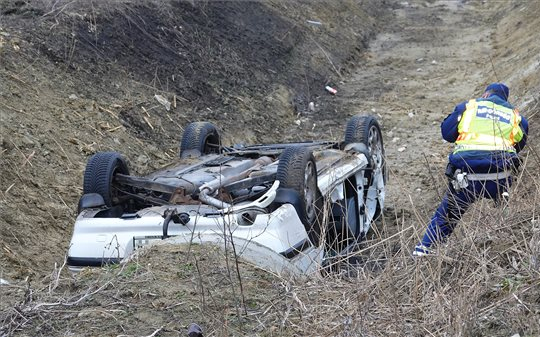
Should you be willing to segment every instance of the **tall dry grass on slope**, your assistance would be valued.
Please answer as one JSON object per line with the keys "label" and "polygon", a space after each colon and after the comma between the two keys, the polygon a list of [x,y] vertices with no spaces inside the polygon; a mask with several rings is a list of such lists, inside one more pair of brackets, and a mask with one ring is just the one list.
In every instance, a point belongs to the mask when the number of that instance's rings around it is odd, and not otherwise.
{"label": "tall dry grass on slope", "polygon": [[[200,324],[208,336],[460,336],[537,336],[540,332],[540,224],[539,219],[540,171],[525,168],[517,180],[508,203],[496,208],[490,201],[480,201],[471,208],[447,243],[439,246],[433,255],[423,258],[411,258],[410,251],[419,237],[410,230],[401,230],[391,238],[375,235],[361,248],[360,265],[341,264],[341,272],[327,276],[316,275],[300,278],[288,278],[269,274],[239,261],[239,278],[236,272],[235,259],[225,259],[222,250],[200,246],[157,246],[130,263],[97,271],[87,271],[75,276],[57,270],[40,284],[21,284],[3,288],[4,295],[18,296],[21,300],[3,311],[1,333],[7,335],[74,335],[174,336],[185,334],[185,328],[191,321]],[[390,225],[406,229],[412,219],[395,219],[387,215],[377,229],[383,234]],[[532,156],[525,160],[537,161]]]}

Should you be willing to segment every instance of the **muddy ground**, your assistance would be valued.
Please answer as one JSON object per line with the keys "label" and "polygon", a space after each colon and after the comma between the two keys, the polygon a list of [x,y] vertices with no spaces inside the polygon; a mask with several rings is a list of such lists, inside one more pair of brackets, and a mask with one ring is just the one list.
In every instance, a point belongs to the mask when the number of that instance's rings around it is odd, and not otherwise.
{"label": "muddy ground", "polygon": [[[179,335],[190,322],[199,322],[210,335],[299,335],[386,336],[390,335],[509,336],[516,332],[528,337],[540,334],[538,273],[534,263],[539,192],[538,182],[540,161],[535,123],[539,119],[540,67],[540,5],[536,2],[429,1],[213,2],[44,2],[0,0],[0,76],[1,154],[0,277],[12,283],[2,287],[2,335]],[[74,276],[54,269],[63,263],[82,183],[82,176],[87,157],[97,151],[112,150],[124,153],[133,172],[143,174],[175,159],[183,126],[191,121],[206,120],[218,123],[227,143],[314,139],[341,139],[346,118],[359,113],[377,115],[382,125],[390,174],[387,205],[381,222],[366,244],[362,259],[368,262],[354,278],[290,280],[273,276],[240,263],[242,289],[231,265],[214,265],[209,262],[223,259],[219,252],[184,253],[181,247],[156,248],[130,265]],[[438,124],[459,102],[479,95],[487,83],[502,80],[511,87],[510,99],[531,122],[530,147],[522,154],[526,160],[509,212],[483,202],[471,211],[447,250],[462,255],[451,262],[416,263],[407,256],[445,189],[442,173],[450,146],[440,140]],[[172,104],[168,111],[154,96],[161,95]],[[467,242],[478,255],[462,254]],[[338,89],[335,97],[324,90],[326,84]],[[309,111],[308,102],[314,102],[315,111]]]}

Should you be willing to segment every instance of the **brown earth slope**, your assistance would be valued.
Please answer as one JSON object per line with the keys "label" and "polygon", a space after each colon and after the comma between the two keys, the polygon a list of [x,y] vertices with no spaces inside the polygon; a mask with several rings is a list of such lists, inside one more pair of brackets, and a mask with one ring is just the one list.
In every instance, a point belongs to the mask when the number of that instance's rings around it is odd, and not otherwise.
{"label": "brown earth slope", "polygon": [[[60,2],[50,3],[1,0],[0,25],[0,108],[2,112],[1,177],[2,204],[1,249],[2,272],[17,277],[42,273],[63,259],[81,188],[82,172],[88,156],[96,151],[117,150],[129,158],[132,171],[143,174],[175,159],[183,126],[192,121],[207,120],[219,124],[227,143],[273,141],[280,138],[287,126],[293,124],[297,114],[305,110],[309,101],[316,101],[324,92],[325,83],[347,70],[362,51],[374,30],[373,20],[367,10],[376,11],[368,1],[362,7],[351,1],[333,5],[328,3],[310,5],[299,2],[172,2],[165,5],[159,2]],[[172,103],[169,111],[154,98],[159,94]],[[327,24],[312,26],[306,20],[318,20]]]}
{"label": "brown earth slope", "polygon": [[[152,2],[83,2],[46,4],[1,0],[0,32],[1,190],[1,276],[13,284],[2,287],[2,335],[139,335],[182,336],[189,322],[199,322],[208,335],[313,336],[534,336],[540,335],[540,230],[537,211],[540,204],[540,151],[537,140],[540,103],[540,34],[540,2],[432,1],[334,2],[175,2],[162,6]],[[343,121],[357,113],[375,113],[382,123],[390,172],[386,214],[358,257],[366,263],[356,268],[353,277],[310,277],[300,280],[285,279],[259,271],[240,261],[237,277],[235,260],[218,250],[178,247],[154,247],[127,265],[73,276],[52,267],[55,262],[61,265],[69,237],[86,157],[98,150],[116,150],[128,155],[131,167],[142,173],[174,159],[182,126],[193,120],[219,121],[229,143],[341,137]],[[437,257],[414,261],[409,255],[444,190],[442,171],[450,145],[440,141],[438,125],[456,103],[478,95],[487,83],[498,80],[511,86],[511,99],[531,123],[529,146],[522,156],[526,160],[506,208],[479,201],[469,212],[448,243],[440,247]],[[153,98],[157,93],[177,103],[169,112]],[[327,82],[339,90],[335,97],[322,91]],[[310,100],[316,103],[315,113],[305,109]],[[320,21],[323,25],[309,25],[306,20]]]}

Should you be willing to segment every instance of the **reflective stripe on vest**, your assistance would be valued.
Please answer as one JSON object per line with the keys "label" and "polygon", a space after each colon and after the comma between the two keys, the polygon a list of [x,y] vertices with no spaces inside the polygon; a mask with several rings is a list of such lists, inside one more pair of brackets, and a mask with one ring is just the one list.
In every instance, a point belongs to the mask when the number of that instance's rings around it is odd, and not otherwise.
{"label": "reflective stripe on vest", "polygon": [[494,103],[490,101],[481,101],[471,100],[466,104],[466,108],[458,125],[458,136],[454,153],[465,151],[477,150],[494,151],[504,151],[515,152],[514,144],[522,139],[523,133],[519,125],[521,117],[517,111]]}

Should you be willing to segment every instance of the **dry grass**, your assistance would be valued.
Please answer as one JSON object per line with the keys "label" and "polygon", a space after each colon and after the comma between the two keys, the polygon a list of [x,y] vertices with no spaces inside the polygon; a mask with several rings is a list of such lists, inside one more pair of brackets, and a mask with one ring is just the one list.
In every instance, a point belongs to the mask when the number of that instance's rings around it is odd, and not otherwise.
{"label": "dry grass", "polygon": [[121,266],[84,272],[75,276],[56,270],[40,286],[25,284],[3,287],[5,294],[22,299],[19,303],[3,311],[1,333],[7,335],[15,334],[44,335],[148,335],[171,336],[183,333],[190,322],[200,323],[208,336],[251,335],[268,336],[509,336],[518,333],[522,336],[536,336],[540,331],[540,228],[538,210],[540,191],[540,172],[525,169],[516,184],[508,205],[496,208],[486,200],[475,204],[460,224],[447,244],[440,246],[434,256],[414,260],[409,253],[418,238],[411,231],[386,228],[391,226],[406,229],[413,219],[385,217],[379,227],[381,233],[396,232],[392,239],[376,234],[361,248],[360,265],[341,264],[342,272],[326,276],[316,275],[300,278],[271,275],[240,261],[237,275],[236,266],[227,263],[222,249],[203,246],[155,246],[131,262]]}
{"label": "dry grass", "polygon": [[[510,202],[506,207],[496,208],[488,201],[481,201],[471,208],[447,244],[440,246],[436,255],[414,260],[409,253],[424,228],[418,223],[426,220],[423,210],[416,208],[413,199],[408,213],[386,214],[378,229],[361,248],[360,264],[352,266],[341,260],[342,272],[328,276],[313,275],[304,279],[272,275],[240,262],[238,272],[234,263],[226,265],[224,251],[202,247],[163,246],[154,247],[134,261],[120,266],[86,271],[73,276],[60,266],[42,280],[0,286],[0,335],[54,336],[65,335],[88,336],[172,336],[185,335],[187,324],[198,322],[208,336],[248,335],[273,336],[510,336],[518,333],[522,336],[540,336],[540,225],[539,221],[540,189],[540,152],[532,142],[525,157],[526,165],[515,185]],[[43,20],[67,15],[74,3],[87,6],[84,19],[90,31],[98,25],[93,5],[106,2],[58,1],[43,1]],[[23,167],[29,170],[36,161],[28,151],[17,157],[21,162],[10,162],[10,170],[16,173]],[[532,121],[538,121],[538,103],[528,113]],[[72,41],[66,41],[66,59],[70,61]],[[19,188],[11,183],[0,192],[6,194]],[[32,189],[24,189],[25,200]],[[65,152],[61,144],[57,144],[60,153]],[[6,109],[22,112],[8,105]],[[63,219],[73,217],[70,211]],[[51,215],[51,223],[58,220]],[[99,10],[111,9],[104,5]],[[8,245],[2,249],[9,253]]]}

